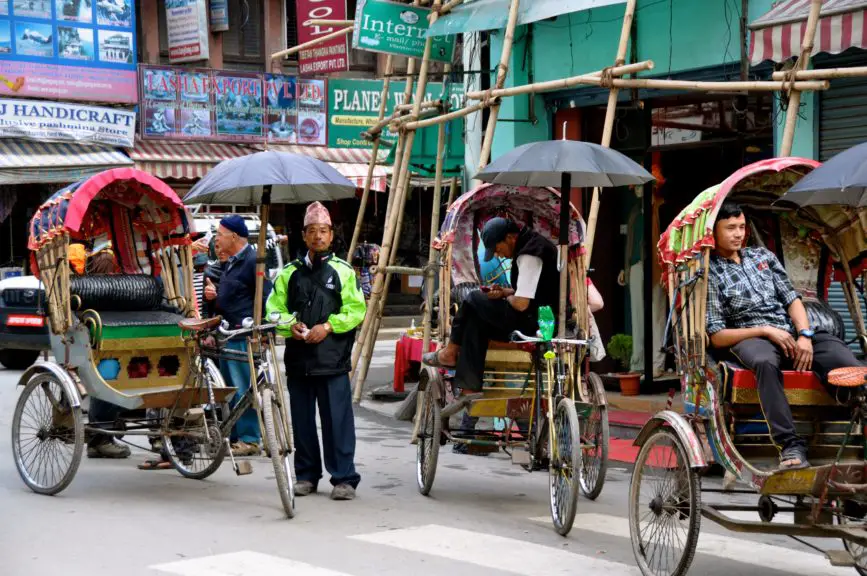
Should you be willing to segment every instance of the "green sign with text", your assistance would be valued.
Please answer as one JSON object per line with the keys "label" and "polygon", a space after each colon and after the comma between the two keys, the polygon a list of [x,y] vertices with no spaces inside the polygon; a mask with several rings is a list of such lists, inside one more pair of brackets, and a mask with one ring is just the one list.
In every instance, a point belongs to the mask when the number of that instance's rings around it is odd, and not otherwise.
{"label": "green sign with text", "polygon": [[[420,59],[424,56],[425,36],[430,24],[428,18],[432,10],[384,0],[357,0],[353,34],[352,47],[358,49]],[[430,60],[451,63],[455,48],[455,35],[432,38]]]}

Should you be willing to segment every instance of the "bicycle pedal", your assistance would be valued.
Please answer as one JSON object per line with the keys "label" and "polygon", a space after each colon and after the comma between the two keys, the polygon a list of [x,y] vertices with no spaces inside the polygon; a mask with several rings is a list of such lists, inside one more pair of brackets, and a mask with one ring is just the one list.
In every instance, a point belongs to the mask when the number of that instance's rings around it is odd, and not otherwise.
{"label": "bicycle pedal", "polygon": [[530,465],[532,461],[532,457],[528,451],[523,449],[513,449],[511,456],[512,463],[518,465],[526,466]]}
{"label": "bicycle pedal", "polygon": [[246,460],[236,462],[235,467],[235,471],[236,475],[240,476],[252,474],[253,470],[252,463]]}

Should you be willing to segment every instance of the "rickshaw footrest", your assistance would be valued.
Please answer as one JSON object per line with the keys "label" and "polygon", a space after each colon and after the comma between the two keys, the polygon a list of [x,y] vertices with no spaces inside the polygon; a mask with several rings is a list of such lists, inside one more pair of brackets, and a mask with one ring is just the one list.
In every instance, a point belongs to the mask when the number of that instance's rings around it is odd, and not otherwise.
{"label": "rickshaw footrest", "polygon": [[252,474],[253,470],[252,463],[249,461],[244,460],[240,461],[236,461],[235,468],[236,475],[240,476]]}
{"label": "rickshaw footrest", "polygon": [[520,465],[530,465],[532,461],[531,455],[527,450],[523,449],[513,449],[511,455],[511,460],[513,464]]}
{"label": "rickshaw footrest", "polygon": [[850,552],[846,550],[826,550],[825,554],[832,566],[843,567],[855,567],[856,565],[855,561]]}

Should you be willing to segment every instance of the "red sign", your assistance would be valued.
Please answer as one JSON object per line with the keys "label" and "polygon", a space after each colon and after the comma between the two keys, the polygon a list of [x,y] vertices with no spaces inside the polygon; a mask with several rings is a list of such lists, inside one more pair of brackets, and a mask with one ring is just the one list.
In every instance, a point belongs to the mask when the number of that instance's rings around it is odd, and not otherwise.
{"label": "red sign", "polygon": [[[296,4],[298,28],[298,44],[300,45],[340,30],[339,27],[312,25],[307,27],[304,23],[311,19],[328,20],[347,20],[346,0],[296,0]],[[316,75],[349,70],[348,44],[348,36],[341,37],[326,41],[298,53],[300,75]]]}
{"label": "red sign", "polygon": [[42,327],[44,324],[44,319],[42,316],[28,315],[9,315],[6,322],[7,326],[14,327]]}

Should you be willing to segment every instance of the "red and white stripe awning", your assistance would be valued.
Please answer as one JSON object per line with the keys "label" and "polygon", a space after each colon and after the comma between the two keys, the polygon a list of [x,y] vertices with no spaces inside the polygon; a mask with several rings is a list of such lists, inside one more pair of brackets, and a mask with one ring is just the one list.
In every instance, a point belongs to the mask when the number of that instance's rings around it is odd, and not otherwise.
{"label": "red and white stripe awning", "polygon": [[[283,152],[306,155],[327,162],[344,176],[355,183],[358,188],[364,188],[368,172],[368,167],[372,150],[360,149],[347,149],[294,145],[270,145],[268,149]],[[385,192],[387,187],[389,171],[387,167],[378,164],[375,165],[370,189],[379,192]],[[384,162],[389,152],[380,150],[377,156],[377,162]]]}
{"label": "red and white stripe awning", "polygon": [[150,173],[162,179],[196,180],[204,177],[207,172],[222,161],[255,153],[256,149],[244,146],[224,143],[192,142],[172,142],[148,140],[137,140],[133,149],[128,152],[130,157],[135,163],[136,168]]}
{"label": "red and white stripe awning", "polygon": [[[768,12],[750,25],[751,30],[750,57],[751,64],[756,65],[766,60],[782,62],[800,54],[810,8],[811,0],[781,0]],[[813,55],[822,52],[836,54],[853,47],[862,48],[867,47],[867,0],[824,0],[814,42]]]}

